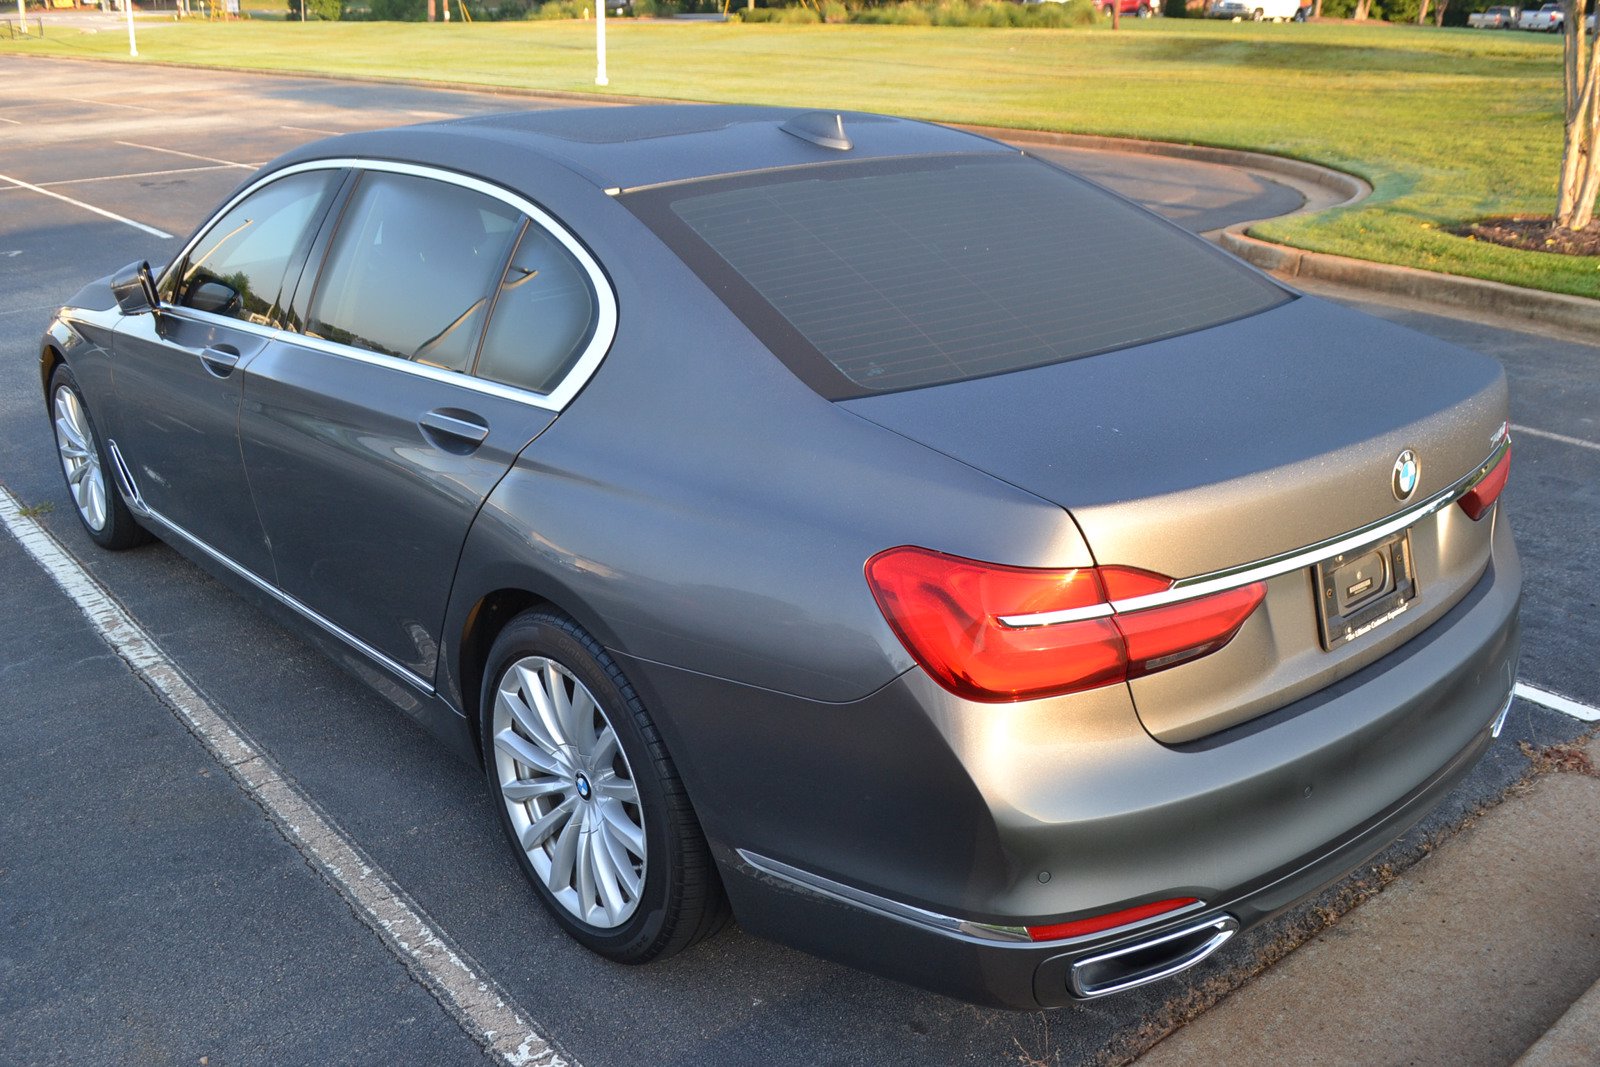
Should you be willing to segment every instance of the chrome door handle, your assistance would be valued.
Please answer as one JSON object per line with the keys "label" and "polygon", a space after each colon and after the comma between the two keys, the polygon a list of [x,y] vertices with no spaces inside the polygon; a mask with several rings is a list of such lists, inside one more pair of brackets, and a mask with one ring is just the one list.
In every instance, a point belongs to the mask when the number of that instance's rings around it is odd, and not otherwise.
{"label": "chrome door handle", "polygon": [[474,447],[482,443],[489,434],[489,426],[478,417],[467,412],[452,414],[439,410],[425,412],[418,421],[423,430],[462,442]]}
{"label": "chrome door handle", "polygon": [[238,351],[227,345],[212,346],[202,350],[199,357],[208,372],[217,377],[227,377],[234,370],[241,358]]}

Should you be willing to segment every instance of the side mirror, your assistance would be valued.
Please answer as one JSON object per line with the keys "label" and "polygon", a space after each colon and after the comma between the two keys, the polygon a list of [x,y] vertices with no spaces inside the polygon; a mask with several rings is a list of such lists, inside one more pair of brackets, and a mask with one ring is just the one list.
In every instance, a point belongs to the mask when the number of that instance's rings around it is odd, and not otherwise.
{"label": "side mirror", "polygon": [[122,312],[126,315],[135,315],[153,312],[157,309],[159,303],[150,267],[147,261],[138,261],[120,270],[112,276],[110,287]]}

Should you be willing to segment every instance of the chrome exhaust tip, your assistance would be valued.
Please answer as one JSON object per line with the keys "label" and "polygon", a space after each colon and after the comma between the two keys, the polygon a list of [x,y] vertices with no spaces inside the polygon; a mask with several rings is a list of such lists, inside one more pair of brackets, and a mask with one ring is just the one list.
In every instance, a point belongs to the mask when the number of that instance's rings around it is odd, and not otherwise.
{"label": "chrome exhaust tip", "polygon": [[1169,977],[1196,965],[1218,950],[1238,932],[1239,924],[1232,916],[1223,915],[1079,960],[1073,964],[1068,977],[1069,991],[1077,998],[1090,999],[1117,993]]}

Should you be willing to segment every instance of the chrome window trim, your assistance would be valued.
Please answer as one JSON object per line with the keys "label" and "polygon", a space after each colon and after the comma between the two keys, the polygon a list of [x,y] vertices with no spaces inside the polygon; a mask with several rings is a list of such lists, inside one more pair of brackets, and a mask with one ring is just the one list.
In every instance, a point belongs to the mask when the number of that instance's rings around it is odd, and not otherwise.
{"label": "chrome window trim", "polygon": [[433,696],[436,691],[430,682],[338,625],[189,532],[154,509],[144,505],[140,516],[151,519],[262,591],[376,662],[425,695]]}
{"label": "chrome window trim", "polygon": [[965,920],[899,902],[743,849],[734,850],[743,863],[760,873],[802,891],[927,929],[939,934],[964,940],[990,943],[997,947],[1068,948],[1082,943],[1120,937],[1146,927],[1205,909],[1205,902],[1200,901],[1169,912],[1072,938],[1034,941],[1025,926],[994,924]]}
{"label": "chrome window trim", "polygon": [[1470,474],[1421,503],[1390,516],[1326,540],[1251,563],[1178,580],[1169,590],[1087,607],[1000,617],[999,622],[1010,629],[1062,624],[1169,605],[1263,581],[1308,567],[1398,532],[1460,500],[1486,477],[1510,448],[1509,434],[1503,427],[1488,458]]}
{"label": "chrome window trim", "polygon": [[383,366],[547,410],[561,412],[588,382],[615,340],[618,320],[617,297],[603,269],[584,246],[556,219],[524,197],[502,187],[464,174],[430,166],[391,161],[345,157],[304,162],[286,167],[251,182],[214,212],[161,273],[156,288],[165,288],[171,274],[216,221],[249,195],[271,182],[294,174],[318,170],[359,170],[401,174],[444,182],[472,190],[510,205],[557,240],[577,260],[587,276],[597,303],[596,325],[589,343],[556,388],[543,394],[314,337],[301,333],[165,303],[157,309],[160,314],[172,314],[205,324],[223,325],[377,366]]}

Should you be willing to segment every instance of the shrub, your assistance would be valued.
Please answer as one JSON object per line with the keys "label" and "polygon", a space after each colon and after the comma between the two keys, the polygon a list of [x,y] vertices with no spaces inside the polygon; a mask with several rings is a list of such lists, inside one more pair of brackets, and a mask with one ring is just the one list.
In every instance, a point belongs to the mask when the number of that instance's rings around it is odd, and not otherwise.
{"label": "shrub", "polygon": [[342,17],[342,7],[341,0],[288,0],[289,20],[299,20],[301,16],[301,3],[305,3],[305,11],[307,19],[338,20]]}
{"label": "shrub", "polygon": [[371,19],[383,21],[424,21],[426,17],[426,0],[370,0],[369,13]]}

